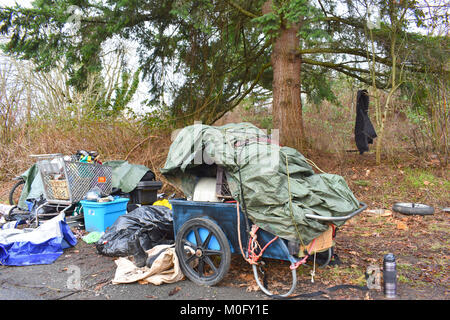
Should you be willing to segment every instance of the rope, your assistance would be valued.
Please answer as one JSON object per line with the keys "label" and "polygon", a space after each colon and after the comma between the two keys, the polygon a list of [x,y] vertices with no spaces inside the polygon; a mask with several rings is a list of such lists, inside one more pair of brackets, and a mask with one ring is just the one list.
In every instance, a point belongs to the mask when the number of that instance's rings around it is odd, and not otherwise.
{"label": "rope", "polygon": [[[249,240],[248,249],[250,264],[257,264],[257,262],[264,252],[269,246],[271,244],[279,238],[280,237],[276,236],[270,241],[261,249],[261,247],[258,242],[256,232],[260,228],[253,224],[252,228],[251,237]],[[260,253],[256,254],[255,252],[258,247],[260,249]]]}
{"label": "rope", "polygon": [[[237,202],[237,219],[238,239],[241,253],[245,261],[246,261],[250,264],[256,264],[266,249],[271,244],[279,238],[278,236],[275,237],[270,241],[263,248],[258,244],[256,233],[259,228],[254,224],[250,233],[247,227],[247,231],[250,235],[247,251],[248,257],[244,254],[241,237],[240,226],[240,221],[239,202]],[[297,225],[293,212],[292,203],[292,197],[290,183],[290,178],[288,156],[284,153],[285,157],[287,177],[288,186],[289,202],[289,212],[296,231],[298,237],[301,243],[302,247],[306,248]],[[291,271],[297,268],[302,264],[306,263],[306,261],[312,251],[313,244],[307,255],[301,260],[295,263],[290,265]],[[306,158],[307,162],[316,167],[319,171],[323,172],[314,162]],[[240,179],[241,192],[241,196],[243,199],[242,183],[241,176]],[[260,249],[260,253],[256,254],[256,249]],[[230,141],[226,139],[228,144],[232,147]],[[245,211],[245,202],[243,198],[244,209]],[[248,143],[247,139],[244,144]],[[240,174],[240,167],[239,169],[239,176]],[[313,242],[314,245],[315,238]]]}
{"label": "rope", "polygon": [[247,258],[244,253],[242,246],[241,236],[240,219],[240,215],[239,208],[240,206],[238,200],[237,203],[237,226],[238,240],[240,248],[241,253],[244,259],[244,260],[248,262]]}
{"label": "rope", "polygon": [[306,162],[311,165],[313,166],[322,173],[327,173],[325,172],[318,167],[313,161],[305,157]]}
{"label": "rope", "polygon": [[[240,219],[239,202],[237,202],[237,218],[238,240],[241,252],[242,255],[245,261],[252,265],[256,265],[266,249],[274,242],[280,237],[276,236],[271,240],[262,248],[257,240],[257,236],[256,234],[259,229],[259,227],[253,224],[250,232],[250,236],[247,250],[248,258],[245,256],[242,244],[240,228]],[[257,249],[259,249],[259,254],[255,254]]]}
{"label": "rope", "polygon": [[286,162],[286,168],[287,178],[288,188],[289,200],[289,204],[291,219],[293,223],[296,230],[297,235],[303,247],[307,247],[304,244],[301,236],[296,222],[293,214],[292,205],[292,201],[290,185],[290,180],[289,167],[288,169],[289,164],[287,154],[284,153]]}
{"label": "rope", "polygon": [[[309,249],[307,256],[306,254],[302,260],[300,260],[294,264],[291,264],[290,269],[292,270],[297,268],[301,265],[305,263],[313,250],[312,249],[315,243],[315,240],[317,239],[313,239],[310,250]],[[316,254],[316,251],[315,252]]]}

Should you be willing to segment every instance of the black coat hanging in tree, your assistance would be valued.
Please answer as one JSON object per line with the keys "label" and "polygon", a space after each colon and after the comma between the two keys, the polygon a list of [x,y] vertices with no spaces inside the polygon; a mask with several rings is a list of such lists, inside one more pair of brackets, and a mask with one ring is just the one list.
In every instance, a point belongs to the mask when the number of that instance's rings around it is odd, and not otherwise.
{"label": "black coat hanging in tree", "polygon": [[368,115],[369,99],[368,91],[364,89],[357,92],[356,116],[355,131],[355,142],[360,154],[369,151],[369,144],[373,144],[373,139],[377,138],[377,135]]}

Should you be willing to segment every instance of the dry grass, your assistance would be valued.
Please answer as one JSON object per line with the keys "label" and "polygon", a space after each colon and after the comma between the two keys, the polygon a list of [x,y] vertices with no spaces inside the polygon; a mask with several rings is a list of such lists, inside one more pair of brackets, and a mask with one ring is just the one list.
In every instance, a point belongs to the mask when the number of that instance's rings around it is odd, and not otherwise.
{"label": "dry grass", "polygon": [[[0,192],[0,200],[5,200],[13,177],[27,170],[35,162],[29,155],[52,153],[73,154],[78,150],[97,150],[101,156],[100,161],[119,160],[126,160],[131,163],[145,165],[153,171],[158,179],[164,182],[164,177],[159,173],[159,169],[163,168],[170,144],[170,132],[166,130],[149,129],[137,123],[118,121],[114,122],[108,121],[91,121],[78,125],[69,121],[62,121],[57,124],[40,122],[31,128],[18,128],[14,134],[14,139],[9,143],[0,146],[0,181],[2,185]],[[166,189],[170,189],[169,185],[165,183]]]}
{"label": "dry grass", "polygon": [[[345,92],[340,99],[340,106],[325,101],[319,107],[304,104],[303,118],[306,137],[306,147],[301,151],[306,157],[315,158],[319,155],[331,158],[342,166],[353,159],[350,155],[354,153],[358,154],[354,138],[354,129],[356,117],[356,105],[354,101],[356,96]],[[439,160],[444,158],[433,154],[431,142],[425,143],[419,147],[415,141],[414,131],[416,128],[400,110],[404,107],[398,107],[389,114],[389,119],[386,123],[384,141],[382,148],[382,158],[385,163],[397,164],[402,162],[405,158],[427,161],[431,155]],[[270,110],[255,110],[239,107],[228,113],[214,125],[221,125],[231,122],[248,121],[263,129],[271,128],[271,117]],[[376,128],[376,121],[374,111],[370,107],[369,114],[372,123]],[[367,154],[375,154],[375,145],[369,145],[370,150]]]}
{"label": "dry grass", "polygon": [[[29,168],[34,160],[28,156],[32,154],[55,153],[72,154],[81,149],[99,151],[102,161],[124,159],[132,163],[145,165],[155,173],[158,180],[165,182],[165,192],[175,191],[158,171],[164,164],[171,142],[171,130],[156,128],[144,125],[141,122],[123,119],[113,121],[85,120],[78,122],[72,119],[57,119],[50,121],[37,120],[28,127],[15,128],[9,143],[0,145],[0,182],[10,182],[12,178]],[[332,170],[339,173],[339,167],[346,167],[358,159],[355,152],[349,153],[348,150],[356,150],[354,139],[355,106],[351,94],[343,94],[340,107],[324,101],[319,108],[304,105],[304,124],[308,145],[301,153],[317,163],[325,171]],[[413,127],[404,115],[396,111],[387,123],[385,141],[382,154],[384,163],[397,165],[406,159],[420,161],[439,165],[439,158],[429,152],[417,153],[414,147],[412,135]],[[226,123],[248,121],[264,129],[271,128],[271,116],[268,110],[238,107],[214,124],[221,125]],[[374,156],[375,146],[371,146],[369,152],[365,154],[369,157]],[[375,126],[374,114],[369,114]],[[0,201],[2,197],[0,189]]]}

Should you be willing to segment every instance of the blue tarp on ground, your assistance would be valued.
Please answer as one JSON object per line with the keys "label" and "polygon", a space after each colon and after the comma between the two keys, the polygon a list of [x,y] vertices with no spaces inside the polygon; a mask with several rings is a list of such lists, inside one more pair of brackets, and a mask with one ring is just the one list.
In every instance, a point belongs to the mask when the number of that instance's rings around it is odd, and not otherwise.
{"label": "blue tarp on ground", "polygon": [[10,228],[11,229],[0,230],[0,264],[15,266],[20,266],[40,264],[51,264],[62,254],[64,249],[76,245],[77,241],[70,228],[64,220],[64,213],[61,214],[47,221],[37,228],[30,231],[22,229]]}

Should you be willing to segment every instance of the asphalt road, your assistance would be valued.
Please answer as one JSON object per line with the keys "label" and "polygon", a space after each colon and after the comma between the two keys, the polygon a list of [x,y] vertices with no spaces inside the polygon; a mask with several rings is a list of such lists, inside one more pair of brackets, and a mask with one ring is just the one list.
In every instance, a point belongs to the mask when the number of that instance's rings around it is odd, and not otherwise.
{"label": "asphalt road", "polygon": [[[246,292],[245,288],[240,288],[225,286],[206,287],[195,284],[188,280],[184,280],[171,284],[156,285],[135,283],[129,284],[112,284],[111,281],[114,277],[116,269],[114,258],[101,255],[97,251],[94,245],[89,245],[80,240],[75,247],[66,249],[62,255],[51,264],[43,265],[19,266],[0,266],[0,300],[126,300],[227,300],[268,299],[262,292]],[[71,281],[79,278],[79,282]]]}
{"label": "asphalt road", "polygon": [[[0,266],[0,301],[50,301],[54,300],[65,301],[83,300],[96,301],[138,301],[151,302],[158,306],[171,301],[176,303],[174,308],[169,308],[173,312],[179,312],[184,305],[196,303],[222,302],[217,306],[223,309],[223,303],[238,304],[250,303],[254,305],[268,304],[272,306],[275,301],[260,291],[248,291],[247,285],[241,286],[236,279],[244,275],[246,280],[253,277],[249,265],[238,259],[233,260],[235,265],[230,270],[224,281],[213,287],[200,286],[186,279],[172,284],[155,285],[134,283],[130,284],[111,284],[116,270],[115,258],[102,255],[98,253],[94,245],[85,243],[80,239],[75,247],[65,249],[63,254],[51,264],[46,265],[16,266]],[[368,298],[372,300],[384,300],[383,293],[371,290],[370,292],[346,290],[312,298],[291,300],[276,300],[276,306],[280,310],[293,303],[297,306],[304,301],[320,303],[339,300],[340,303],[348,303],[341,300],[357,300],[361,302]],[[399,298],[403,300],[415,300],[430,296],[442,296],[441,288],[436,288],[439,292],[424,292],[399,284]],[[325,285],[318,282],[313,284],[307,279],[298,279],[297,288],[293,294],[296,295],[326,289]],[[79,279],[78,284],[70,280]],[[285,284],[289,284],[290,279],[286,279]]]}

